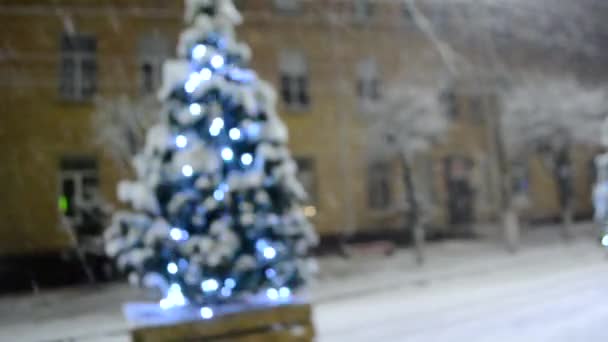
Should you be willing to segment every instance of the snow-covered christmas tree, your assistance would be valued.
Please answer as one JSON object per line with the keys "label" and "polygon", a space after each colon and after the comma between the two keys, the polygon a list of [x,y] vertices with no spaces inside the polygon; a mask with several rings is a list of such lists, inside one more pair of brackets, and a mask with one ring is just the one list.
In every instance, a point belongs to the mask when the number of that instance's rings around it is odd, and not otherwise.
{"label": "snow-covered christmas tree", "polygon": [[177,49],[179,59],[165,62],[163,86],[158,93],[163,105],[160,121],[148,131],[144,149],[133,158],[137,181],[123,181],[117,186],[120,200],[130,203],[136,212],[117,212],[106,234],[107,253],[116,260],[119,268],[128,274],[131,282],[160,289],[164,297],[159,304],[164,308],[189,304],[203,306],[202,315],[212,315],[211,306],[228,301],[234,301],[252,295],[264,295],[270,300],[285,300],[304,284],[314,270],[314,262],[309,256],[309,249],[317,243],[317,235],[299,207],[306,194],[296,177],[296,166],[286,146],[288,138],[287,130],[275,111],[276,97],[271,86],[246,67],[251,55],[248,46],[235,40],[234,27],[243,20],[231,0],[187,0],[185,15],[186,28],[181,34]]}

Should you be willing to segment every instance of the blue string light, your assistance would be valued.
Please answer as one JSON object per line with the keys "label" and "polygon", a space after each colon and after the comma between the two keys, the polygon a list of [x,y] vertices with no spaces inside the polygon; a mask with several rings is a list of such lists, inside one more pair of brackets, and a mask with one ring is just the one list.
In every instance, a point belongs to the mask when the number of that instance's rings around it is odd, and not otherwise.
{"label": "blue string light", "polygon": [[193,93],[199,85],[201,81],[201,77],[199,73],[192,73],[189,78],[189,80],[185,83],[184,87],[185,91],[189,93]]}
{"label": "blue string light", "polygon": [[195,46],[192,51],[192,57],[195,59],[202,59],[205,55],[207,51],[207,50],[206,46],[202,44],[199,44]]}
{"label": "blue string light", "polygon": [[167,271],[171,274],[176,274],[178,271],[178,265],[173,262],[172,262],[167,265]]}
{"label": "blue string light", "polygon": [[276,250],[272,247],[269,246],[264,248],[263,253],[264,257],[269,260],[274,259],[276,256]]}
{"label": "blue string light", "polygon": [[218,282],[214,279],[207,279],[201,283],[201,289],[205,292],[214,292],[214,291],[218,290],[219,286]]}
{"label": "blue string light", "polygon": [[175,143],[178,148],[183,148],[187,146],[188,140],[185,136],[180,134],[175,139]]}
{"label": "blue string light", "polygon": [[224,126],[224,122],[222,118],[214,118],[212,122],[209,129],[210,135],[214,136],[218,136]]}
{"label": "blue string light", "polygon": [[232,290],[230,288],[224,287],[223,287],[220,292],[223,297],[230,297],[232,294]]}
{"label": "blue string light", "polygon": [[220,55],[216,55],[211,58],[211,65],[215,68],[217,69],[222,67],[223,66],[225,62],[223,57]]}
{"label": "blue string light", "polygon": [[186,231],[176,227],[175,227],[170,230],[170,235],[173,240],[178,241],[184,241],[188,239],[189,237],[189,233]]}
{"label": "blue string light", "polygon": [[241,136],[241,133],[239,129],[237,128],[231,128],[229,132],[229,137],[233,140],[239,140]]}
{"label": "blue string light", "polygon": [[216,189],[213,194],[214,199],[218,201],[222,201],[223,200],[225,195],[223,190],[217,189]]}
{"label": "blue string light", "polygon": [[270,268],[265,271],[266,278],[271,279],[275,277],[276,275],[276,271],[274,269]]}
{"label": "blue string light", "polygon": [[253,157],[250,153],[246,153],[242,155],[241,156],[241,163],[246,166],[250,165],[253,161]]}
{"label": "blue string light", "polygon": [[203,68],[199,73],[200,76],[202,81],[207,81],[211,79],[213,74],[212,75],[212,71],[208,68]]}
{"label": "blue string light", "polygon": [[191,165],[184,165],[181,170],[183,175],[187,177],[191,177],[193,174],[193,169]]}
{"label": "blue string light", "polygon": [[213,318],[214,314],[213,310],[211,308],[207,307],[202,307],[200,310],[200,314],[203,319],[209,319]]}
{"label": "blue string light", "polygon": [[168,309],[177,306],[184,306],[187,302],[185,298],[182,293],[180,285],[173,283],[169,288],[166,297],[161,300],[159,304],[162,309]]}
{"label": "blue string light", "polygon": [[189,107],[190,113],[194,116],[198,116],[201,114],[202,110],[200,104],[196,103],[192,103]]}
{"label": "blue string light", "polygon": [[226,280],[225,278],[224,285],[226,287],[232,289],[236,287],[236,282],[235,280],[231,278],[227,278]]}
{"label": "blue string light", "polygon": [[222,159],[224,159],[226,161],[231,161],[233,158],[234,154],[231,148],[227,147],[226,147],[222,149],[221,153]]}
{"label": "blue string light", "polygon": [[277,300],[279,297],[279,291],[276,290],[278,289],[272,288],[268,288],[266,292],[267,297],[272,300]]}

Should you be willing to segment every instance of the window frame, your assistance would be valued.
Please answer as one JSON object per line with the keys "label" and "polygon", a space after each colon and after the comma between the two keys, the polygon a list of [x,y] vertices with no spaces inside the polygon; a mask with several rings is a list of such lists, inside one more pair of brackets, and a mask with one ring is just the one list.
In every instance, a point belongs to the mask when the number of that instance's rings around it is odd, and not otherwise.
{"label": "window frame", "polygon": [[298,111],[306,111],[311,107],[310,82],[308,62],[305,54],[298,50],[282,50],[279,55],[279,83],[281,99],[288,109]]}
{"label": "window frame", "polygon": [[447,118],[451,121],[456,121],[461,117],[461,113],[459,105],[459,98],[455,91],[451,88],[445,90],[440,94],[440,99],[445,109],[445,114]]}
{"label": "window frame", "polygon": [[78,202],[82,202],[88,192],[86,182],[94,179],[93,190],[93,197],[97,196],[101,194],[100,181],[100,172],[98,160],[95,156],[85,155],[71,155],[62,157],[59,162],[58,175],[58,199],[66,198],[64,186],[65,182],[71,181],[73,185],[73,196],[68,200],[66,212],[59,211],[61,216],[68,219],[76,226],[82,223],[84,218],[83,212],[78,210],[75,206]]}
{"label": "window frame", "polygon": [[482,95],[468,95],[467,98],[467,106],[468,114],[467,116],[472,123],[477,124],[484,124],[486,121],[486,108],[487,110],[486,101],[486,97]]}
{"label": "window frame", "polygon": [[[60,39],[60,55],[58,89],[59,87],[59,95],[62,100],[74,102],[83,102],[92,100],[96,93],[98,84],[97,39],[95,35],[84,33],[76,33],[74,34],[63,32]],[[71,65],[72,70],[68,74],[66,65]]]}
{"label": "window frame", "polygon": [[386,162],[373,162],[368,165],[367,184],[367,204],[369,209],[376,210],[389,210],[393,202],[393,194],[391,190],[391,174],[390,163]]}
{"label": "window frame", "polygon": [[360,61],[357,65],[356,95],[361,107],[365,108],[365,104],[375,103],[381,100],[382,96],[381,85],[381,78],[378,64],[375,58],[367,58]]}
{"label": "window frame", "polygon": [[[147,34],[140,37],[138,45],[137,68],[138,86],[140,94],[145,95],[153,94],[156,91],[162,86],[163,70],[163,64],[170,56],[169,51],[170,51],[168,39],[164,35],[156,33],[151,34]],[[150,73],[149,78],[151,82],[148,88],[146,76],[144,69],[146,65],[150,66]]]}

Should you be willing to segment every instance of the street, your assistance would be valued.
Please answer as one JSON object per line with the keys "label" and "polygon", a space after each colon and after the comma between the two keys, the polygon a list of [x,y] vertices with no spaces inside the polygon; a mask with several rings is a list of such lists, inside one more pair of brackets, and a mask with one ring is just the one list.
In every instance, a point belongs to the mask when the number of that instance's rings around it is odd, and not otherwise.
{"label": "street", "polygon": [[[587,231],[568,243],[563,243],[551,228],[527,233],[521,251],[514,255],[506,253],[497,240],[451,240],[429,244],[428,263],[423,267],[416,266],[410,249],[399,250],[394,256],[360,255],[349,259],[326,257],[320,259],[321,273],[311,292],[314,309],[314,318],[319,341],[589,341],[607,341],[608,335],[605,326],[608,316],[607,296],[605,286],[608,282],[608,260]],[[111,284],[97,287],[85,287],[43,292],[39,294],[0,298],[0,341],[128,341],[128,327],[121,314],[121,304],[142,298],[141,294],[124,284]]]}
{"label": "street", "polygon": [[[576,242],[561,249],[553,248],[515,257],[517,261],[503,268],[499,263],[495,269],[450,278],[425,281],[421,280],[410,284],[395,283],[393,288],[352,297],[321,303],[316,306],[316,322],[321,341],[608,341],[608,332],[605,327],[608,316],[606,285],[608,281],[608,264],[599,249],[582,242]],[[368,280],[373,283],[373,276]]]}
{"label": "street", "polygon": [[0,187],[4,200],[0,209],[0,342],[263,341],[380,342],[384,341],[511,342],[608,342],[608,54],[608,0],[557,1],[393,0],[180,0],[176,1],[106,0],[85,1],[15,0],[0,3],[0,105]]}

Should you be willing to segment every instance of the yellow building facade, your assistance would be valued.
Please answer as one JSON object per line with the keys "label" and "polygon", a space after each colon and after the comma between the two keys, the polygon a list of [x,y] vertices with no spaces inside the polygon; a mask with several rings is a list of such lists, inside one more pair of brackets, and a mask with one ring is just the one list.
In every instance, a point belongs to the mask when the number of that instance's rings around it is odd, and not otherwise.
{"label": "yellow building facade", "polygon": [[[104,0],[77,1],[5,0],[0,2],[1,41],[0,80],[2,112],[0,124],[0,255],[23,254],[67,249],[73,242],[61,223],[66,197],[88,196],[89,191],[99,191],[109,202],[116,203],[115,184],[130,173],[120,169],[94,141],[90,115],[94,109],[93,98],[98,95],[109,97],[124,94],[134,97],[154,92],[159,83],[163,60],[174,56],[177,37],[182,27],[182,1]],[[366,144],[366,123],[361,117],[361,78],[373,70],[371,96],[381,96],[383,85],[399,80],[437,85],[437,97],[445,76],[439,55],[398,2],[383,2],[373,6],[360,6],[357,1],[249,1],[236,1],[243,11],[245,22],[238,30],[239,38],[250,45],[253,53],[252,68],[263,78],[274,84],[281,99],[279,110],[290,131],[290,148],[300,167],[300,177],[312,196],[306,209],[323,237],[380,232],[403,229],[404,194],[399,164],[389,161],[381,167],[372,164]],[[447,138],[416,162],[415,169],[429,194],[433,208],[433,226],[448,232],[451,225],[495,218],[499,209],[498,174],[495,156],[495,143],[488,119],[499,115],[500,107],[495,95],[455,85],[451,88],[453,113]],[[534,170],[535,187],[533,198],[548,196],[549,180]],[[547,215],[555,214],[556,206],[542,203]],[[453,198],[452,188],[457,189],[467,198]],[[588,179],[579,181],[582,190]]]}

